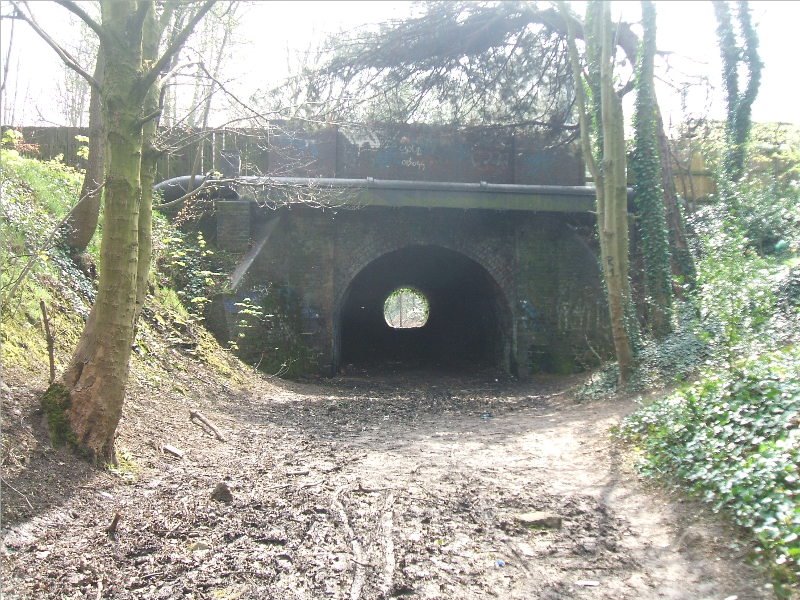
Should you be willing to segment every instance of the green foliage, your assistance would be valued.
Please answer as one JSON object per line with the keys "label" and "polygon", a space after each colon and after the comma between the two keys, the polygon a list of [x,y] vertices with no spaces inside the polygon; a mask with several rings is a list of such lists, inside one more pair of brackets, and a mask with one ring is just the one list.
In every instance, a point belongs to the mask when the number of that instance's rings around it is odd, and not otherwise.
{"label": "green foliage", "polygon": [[[649,475],[669,479],[683,486],[755,534],[763,560],[771,567],[777,590],[785,596],[800,576],[800,488],[798,484],[800,455],[800,259],[797,255],[800,239],[795,222],[797,207],[797,186],[792,177],[793,166],[783,161],[780,169],[763,170],[752,160],[736,186],[723,174],[721,198],[693,215],[692,226],[698,237],[698,284],[689,299],[698,317],[687,328],[694,334],[693,357],[685,366],[703,361],[704,367],[695,382],[637,412],[625,422],[620,434],[642,449],[642,471]],[[666,343],[669,339],[686,339],[679,330],[657,347],[657,354],[670,353]],[[780,234],[771,238],[767,233],[774,227]],[[764,151],[756,148],[752,156]]]}
{"label": "green foliage", "polygon": [[173,288],[188,312],[196,321],[203,321],[205,308],[214,296],[225,291],[227,283],[226,270],[228,257],[209,248],[201,232],[191,233],[169,230],[163,226],[158,229],[166,234],[153,236],[159,240],[154,246],[158,255],[157,262],[160,279],[159,283],[162,287]]}
{"label": "green foliage", "polygon": [[352,121],[405,122],[433,122],[464,125],[502,125],[539,121],[558,126],[569,120],[572,96],[568,62],[563,37],[549,27],[538,25],[534,5],[514,2],[427,2],[410,18],[331,37],[318,61],[321,66],[317,70],[307,69],[274,92],[260,95],[268,98],[269,108],[281,114],[298,105],[298,98],[307,100],[299,116],[295,107],[292,114],[312,120],[320,118],[319,108],[330,111],[333,103],[320,100],[336,98],[332,109],[338,118]]}
{"label": "green foliage", "polygon": [[265,373],[282,377],[295,378],[314,370],[316,357],[303,340],[305,328],[314,326],[303,313],[302,304],[291,288],[275,288],[269,285],[251,291],[251,296],[240,299],[234,303],[236,311],[236,323],[231,347],[244,360],[254,365]]}
{"label": "green foliage", "polygon": [[123,449],[118,449],[115,453],[116,464],[106,464],[108,471],[122,479],[126,483],[131,484],[136,482],[139,478],[140,468],[135,459],[129,452]]}
{"label": "green foliage", "polygon": [[89,156],[89,140],[88,136],[76,135],[75,140],[81,144],[77,150],[76,155],[80,158],[84,160],[88,160]]}
{"label": "green foliage", "polygon": [[[27,332],[41,321],[39,303],[43,299],[50,307],[54,302],[61,306],[65,312],[53,318],[79,322],[88,315],[94,296],[93,283],[76,266],[53,234],[60,219],[76,201],[82,178],[73,170],[55,161],[44,162],[22,157],[14,150],[0,150],[0,197],[0,301],[2,305],[2,355],[4,359],[38,360],[45,351],[39,339]],[[57,336],[57,343],[70,343],[63,333]],[[89,248],[96,253],[96,245]],[[65,322],[54,324],[68,326]]]}
{"label": "green foliage", "polygon": [[[684,355],[685,361],[663,365],[664,370],[688,371],[702,361],[704,365],[695,382],[637,412],[625,422],[620,435],[641,448],[643,473],[672,481],[684,487],[753,533],[759,544],[758,552],[771,569],[776,591],[786,598],[800,581],[800,473],[800,255],[800,147],[796,131],[764,126],[755,128],[747,162],[739,173],[731,173],[732,144],[737,144],[729,128],[722,135],[712,129],[706,138],[705,155],[711,157],[718,178],[720,194],[716,201],[693,214],[690,224],[697,235],[697,285],[688,299],[695,314],[681,319],[685,324],[661,343],[652,347],[654,354],[642,360],[652,365],[654,358]],[[729,87],[737,82],[737,73],[729,73]]]}
{"label": "green foliage", "polygon": [[23,140],[23,135],[20,131],[12,129],[8,129],[2,133],[2,137],[0,140],[0,144],[4,147],[13,149]]}
{"label": "green foliage", "polygon": [[726,142],[725,133],[720,125],[712,123],[707,125],[694,149],[704,156],[711,171],[717,175],[720,192],[713,202],[724,206],[745,236],[748,247],[753,248],[763,255],[797,252],[800,248],[800,128],[784,124],[756,124],[753,128],[744,172],[738,182],[732,186],[724,177],[724,166]]}
{"label": "green foliage", "polygon": [[[9,185],[30,189],[36,196],[40,205],[44,207],[49,214],[59,218],[65,216],[76,202],[83,178],[81,173],[57,160],[41,161],[23,157],[15,150],[8,150],[4,149],[0,155],[3,172],[3,179]],[[15,193],[8,196],[4,192],[2,201],[14,203]]]}
{"label": "green foliage", "polygon": [[[697,323],[697,317],[694,304],[688,301],[676,302],[673,331],[661,338],[643,340],[637,356],[637,364],[626,387],[628,392],[649,390],[658,387],[670,386],[687,381],[710,356],[710,347]],[[581,401],[589,401],[610,396],[617,392],[618,369],[615,364],[609,364],[594,373],[590,379],[581,386],[575,396]]]}
{"label": "green foliage", "polygon": [[738,356],[772,345],[776,332],[769,325],[776,306],[773,277],[777,265],[748,248],[746,237],[735,223],[731,222],[724,209],[719,207],[706,207],[695,220],[695,227],[701,238],[705,255],[698,265],[698,292],[696,300],[700,316],[700,336],[713,347],[715,360],[722,365],[730,365]]}
{"label": "green foliage", "polygon": [[751,529],[756,535],[766,559],[779,568],[778,575],[800,577],[800,428],[800,349],[795,345],[780,351],[770,352],[738,362],[732,370],[709,370],[695,383],[641,410],[627,419],[621,430],[622,437],[639,444],[643,452],[642,469],[645,474],[675,479],[710,504],[716,512],[724,509],[738,525]]}
{"label": "green foliage", "polygon": [[389,325],[394,328],[414,328],[424,326],[429,316],[429,304],[427,299],[421,291],[408,287],[402,287],[392,292],[386,299],[384,303],[384,318]]}

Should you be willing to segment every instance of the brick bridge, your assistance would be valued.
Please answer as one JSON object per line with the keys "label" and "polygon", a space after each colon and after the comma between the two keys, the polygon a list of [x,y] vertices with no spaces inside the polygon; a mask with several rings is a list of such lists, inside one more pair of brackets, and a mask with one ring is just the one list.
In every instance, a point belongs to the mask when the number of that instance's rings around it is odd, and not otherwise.
{"label": "brick bridge", "polygon": [[[493,134],[413,127],[337,130],[331,145],[329,132],[292,139],[289,149],[301,167],[266,177],[239,177],[233,190],[215,201],[215,220],[209,232],[218,247],[235,255],[230,292],[214,299],[207,312],[207,323],[221,341],[235,340],[242,355],[274,372],[333,374],[343,369],[381,365],[431,365],[453,368],[498,368],[524,377],[537,372],[570,373],[595,363],[610,347],[605,307],[594,240],[593,189],[584,186],[584,167],[573,146],[561,145],[543,135]],[[422,328],[394,330],[384,319],[384,302],[392,292],[405,286],[420,291],[429,302],[429,319]],[[257,306],[268,315],[263,321],[243,319],[242,307]]]}

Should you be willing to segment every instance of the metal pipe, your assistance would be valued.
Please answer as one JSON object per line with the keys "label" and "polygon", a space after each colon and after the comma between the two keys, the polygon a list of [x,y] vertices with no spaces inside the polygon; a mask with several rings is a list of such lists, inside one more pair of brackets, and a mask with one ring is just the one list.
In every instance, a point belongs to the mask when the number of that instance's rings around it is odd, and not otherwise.
{"label": "metal pipe", "polygon": [[[163,196],[163,202],[167,202],[175,200],[186,194],[193,178],[192,176],[181,176],[162,181],[153,186],[154,192],[160,192]],[[204,183],[206,175],[194,175],[194,187],[195,189]]]}
{"label": "metal pipe", "polygon": [[[369,189],[386,189],[432,191],[469,192],[478,193],[484,192],[516,194],[540,194],[574,196],[595,196],[594,186],[574,186],[540,185],[453,182],[438,182],[399,180],[328,178],[243,176],[232,179],[221,179],[220,183],[229,189],[237,184],[255,187],[264,187],[295,186],[325,188]],[[192,176],[181,176],[160,182],[153,189],[163,192],[165,201],[176,199],[187,192]],[[195,176],[195,184],[198,188],[205,180],[206,176]]]}

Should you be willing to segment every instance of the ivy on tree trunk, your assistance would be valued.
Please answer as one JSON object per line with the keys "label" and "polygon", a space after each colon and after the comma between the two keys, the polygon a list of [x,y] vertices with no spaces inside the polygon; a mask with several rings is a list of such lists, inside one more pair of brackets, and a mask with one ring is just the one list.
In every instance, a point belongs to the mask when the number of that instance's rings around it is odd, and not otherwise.
{"label": "ivy on tree trunk", "polygon": [[[757,95],[760,84],[762,65],[758,53],[758,37],[752,22],[747,0],[739,0],[737,13],[742,41],[739,43],[732,21],[728,3],[721,0],[714,0],[714,7],[718,25],[717,30],[718,42],[723,63],[723,83],[726,94],[727,117],[726,122],[726,149],[723,163],[725,177],[732,182],[738,181],[744,173],[746,150],[751,128],[751,109]],[[747,73],[748,80],[744,91],[740,90],[739,74],[743,65]]]}
{"label": "ivy on tree trunk", "polygon": [[672,288],[669,243],[665,213],[664,194],[657,136],[657,114],[653,81],[656,44],[656,12],[654,2],[647,0],[642,0],[642,16],[643,36],[637,68],[636,85],[637,94],[634,119],[635,143],[631,166],[635,181],[634,188],[639,228],[642,240],[645,275],[646,309],[648,323],[653,333],[658,337],[662,337],[671,331]]}

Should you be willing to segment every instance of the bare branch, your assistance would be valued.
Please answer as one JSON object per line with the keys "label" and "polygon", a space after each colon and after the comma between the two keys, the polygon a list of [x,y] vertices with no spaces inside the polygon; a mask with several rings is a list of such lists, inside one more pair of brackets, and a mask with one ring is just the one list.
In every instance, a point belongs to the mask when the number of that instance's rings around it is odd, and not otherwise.
{"label": "bare branch", "polygon": [[181,48],[193,31],[195,27],[216,2],[216,0],[205,0],[204,4],[197,11],[184,27],[174,38],[169,46],[148,72],[144,74],[138,85],[140,94],[144,92],[152,86],[156,81],[164,68],[169,65],[173,57]]}
{"label": "bare branch", "polygon": [[58,55],[67,67],[73,70],[81,76],[94,88],[99,91],[101,86],[96,79],[79,65],[77,61],[62,47],[49,36],[38,24],[31,15],[25,14],[16,1],[11,0],[11,4],[15,9],[18,16],[29,24],[32,28]]}
{"label": "bare branch", "polygon": [[5,89],[8,76],[11,54],[13,46],[13,41],[16,19],[12,19],[11,24],[8,45],[8,51],[5,58],[3,69],[2,78],[0,81],[0,94]]}
{"label": "bare branch", "polygon": [[256,117],[260,117],[261,113],[252,108],[249,104],[241,100],[226,88],[225,85],[210,73],[202,62],[198,64],[200,68],[210,80],[226,94],[230,98],[245,109],[250,112]]}
{"label": "bare branch", "polygon": [[105,39],[106,35],[99,23],[98,23],[76,3],[71,0],[53,0],[58,4],[62,6],[77,16],[91,29],[96,33],[101,40]]}
{"label": "bare branch", "polygon": [[140,127],[152,120],[158,118],[161,114],[163,110],[163,107],[160,103],[158,108],[150,113],[143,116],[137,122]]}
{"label": "bare branch", "polygon": [[180,63],[171,68],[169,72],[168,72],[160,79],[160,83],[163,84],[170,79],[178,74],[180,70],[190,66],[195,66],[201,63],[197,61],[193,61],[187,62]]}

